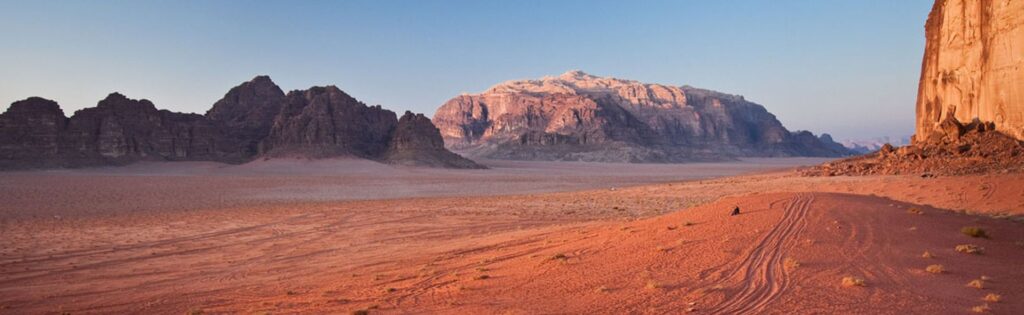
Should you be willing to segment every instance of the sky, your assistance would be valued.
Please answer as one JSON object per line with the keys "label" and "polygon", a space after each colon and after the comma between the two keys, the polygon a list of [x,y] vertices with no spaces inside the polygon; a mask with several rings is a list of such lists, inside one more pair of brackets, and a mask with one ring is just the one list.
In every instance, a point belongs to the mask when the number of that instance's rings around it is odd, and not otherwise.
{"label": "sky", "polygon": [[0,111],[16,101],[35,95],[58,101],[66,114],[94,105],[112,91],[153,101],[159,109],[203,113],[232,87],[265,73],[286,91],[333,84],[369,105],[379,104],[397,112],[410,110],[430,115],[447,100],[461,93],[477,93],[506,80],[538,78],[577,69],[596,75],[673,85],[688,85],[741,95],[762,105],[779,118],[788,129],[830,133],[838,140],[913,134],[916,92],[924,46],[924,25],[932,0],[600,1],[525,0],[515,1],[350,0],[346,1],[155,1],[0,0]]}

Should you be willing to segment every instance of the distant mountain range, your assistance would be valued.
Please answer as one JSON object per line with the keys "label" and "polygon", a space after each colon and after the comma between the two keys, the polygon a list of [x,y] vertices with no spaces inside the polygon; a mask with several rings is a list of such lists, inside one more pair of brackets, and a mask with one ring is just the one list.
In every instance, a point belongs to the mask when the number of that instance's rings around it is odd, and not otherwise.
{"label": "distant mountain range", "polygon": [[13,103],[0,117],[0,169],[15,169],[122,165],[140,161],[213,161],[240,164],[260,158],[304,158],[357,157],[393,164],[454,168],[483,168],[478,164],[448,150],[446,146],[474,157],[497,159],[591,161],[614,162],[676,162],[728,160],[740,157],[816,156],[835,157],[853,153],[824,133],[820,137],[806,131],[790,132],[762,106],[733,95],[686,86],[677,87],[589,75],[580,71],[571,71],[557,77],[501,83],[481,94],[456,96],[438,109],[433,122],[423,115],[407,112],[401,117],[379,106],[367,106],[332,85],[285,93],[268,76],[259,76],[229,90],[205,115],[178,113],[158,109],[149,101],[132,99],[114,92],[93,107],[82,109],[67,118],[57,103],[37,96]]}
{"label": "distant mountain range", "polygon": [[910,144],[910,136],[894,137],[885,136],[887,137],[881,137],[866,139],[851,139],[840,141],[842,145],[858,154],[864,154],[876,151],[886,144],[889,144],[893,146],[902,146]]}
{"label": "distant mountain range", "polygon": [[854,153],[824,135],[818,137],[807,131],[790,132],[766,109],[739,96],[685,86],[679,87],[591,75],[580,71],[570,71],[561,75],[533,80],[510,81],[496,85],[479,94],[457,96],[442,105],[433,117],[448,147],[471,157],[531,160],[569,160],[615,162],[677,162],[719,160],[741,157],[813,156],[832,157],[848,155]]}
{"label": "distant mountain range", "polygon": [[366,106],[334,86],[318,87],[285,93],[266,76],[259,76],[232,89],[204,115],[178,113],[157,109],[151,101],[130,99],[118,93],[112,93],[94,107],[77,111],[67,118],[56,102],[34,96],[14,103],[0,117],[0,169],[14,169],[122,165],[144,160],[167,161],[215,161],[229,163],[241,163],[264,157],[290,157],[309,158],[352,157],[370,159],[392,164],[458,168],[479,168],[483,167],[445,149],[438,129],[424,115],[407,112],[400,118],[393,112],[377,106]]}

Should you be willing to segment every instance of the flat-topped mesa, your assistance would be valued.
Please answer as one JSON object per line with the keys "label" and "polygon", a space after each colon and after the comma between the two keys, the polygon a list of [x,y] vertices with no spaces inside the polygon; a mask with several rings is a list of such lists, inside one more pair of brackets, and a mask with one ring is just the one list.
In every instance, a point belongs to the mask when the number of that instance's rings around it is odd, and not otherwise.
{"label": "flat-topped mesa", "polygon": [[413,119],[404,127],[394,113],[379,106],[367,106],[333,86],[317,87],[285,94],[266,76],[259,76],[232,89],[203,116],[159,110],[148,100],[133,100],[119,93],[112,93],[94,107],[79,110],[70,118],[65,117],[56,102],[36,97],[16,102],[0,117],[0,169],[17,169],[122,165],[144,160],[161,161],[214,161],[228,163],[243,163],[259,157],[289,157],[310,158],[357,157],[395,164],[458,168],[483,168],[445,149],[436,128],[424,117]]}
{"label": "flat-topped mesa", "polygon": [[976,118],[983,122],[993,122],[996,130],[1019,140],[1024,140],[1024,1],[937,0],[928,17],[925,28],[926,42],[917,102],[917,122],[914,142],[938,142],[944,135],[942,124],[949,116],[962,124],[968,124]]}
{"label": "flat-topped mesa", "polygon": [[456,96],[440,107],[433,118],[449,147],[475,156],[503,159],[603,161],[612,162],[675,162],[728,159],[741,156],[837,156],[847,154],[847,150],[792,134],[761,106],[747,101],[743,97],[685,86],[679,87],[598,76],[575,70],[556,76],[550,76],[535,80],[508,81],[494,86],[480,94]]}

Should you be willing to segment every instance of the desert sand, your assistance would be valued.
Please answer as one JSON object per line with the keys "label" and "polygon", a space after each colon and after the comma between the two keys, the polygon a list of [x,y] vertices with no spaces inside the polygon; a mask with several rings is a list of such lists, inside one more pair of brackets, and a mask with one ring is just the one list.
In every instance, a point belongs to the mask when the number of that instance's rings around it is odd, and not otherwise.
{"label": "desert sand", "polygon": [[[263,161],[241,166],[195,163],[139,165],[122,168],[3,173],[0,182],[0,314],[105,313],[347,313],[363,309],[373,313],[694,313],[702,314],[771,313],[965,313],[975,308],[1002,314],[1024,313],[1024,276],[1019,263],[1024,260],[1024,178],[1017,174],[923,178],[912,176],[802,177],[791,167],[821,162],[817,160],[768,159],[735,163],[667,165],[627,165],[594,163],[486,162],[493,170],[434,170],[385,166],[370,162]],[[982,227],[990,238],[972,238],[960,232],[964,226]],[[981,254],[963,254],[954,248],[969,244],[984,248]],[[844,276],[864,281],[862,286],[843,286]],[[735,205],[743,209],[738,217],[727,215]],[[988,294],[1000,295],[999,301],[984,301]],[[967,285],[977,279],[982,289]]]}

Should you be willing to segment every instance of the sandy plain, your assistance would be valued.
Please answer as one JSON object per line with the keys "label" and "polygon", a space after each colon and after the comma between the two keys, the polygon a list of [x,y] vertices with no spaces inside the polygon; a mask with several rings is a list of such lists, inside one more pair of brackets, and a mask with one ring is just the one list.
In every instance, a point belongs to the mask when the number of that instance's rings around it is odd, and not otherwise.
{"label": "sandy plain", "polygon": [[[122,168],[0,173],[0,310],[1,314],[100,313],[252,313],[256,314],[343,313],[365,310],[371,313],[687,313],[962,313],[977,310],[1008,314],[1023,313],[1024,262],[1024,178],[1015,174],[927,178],[908,176],[837,177],[799,177],[790,167],[821,162],[813,159],[765,159],[731,163],[648,165],[487,161],[492,170],[468,171],[398,168],[362,161],[265,161],[234,167],[202,163],[142,164]],[[990,238],[972,238],[959,232],[965,226],[982,227]],[[981,255],[956,252],[955,246],[969,244],[984,248]],[[861,278],[865,286],[842,286],[843,277]],[[942,265],[942,273],[925,272],[930,265]],[[734,205],[744,210],[740,216],[727,215]],[[989,294],[999,295],[999,301],[984,301]],[[981,290],[967,285],[979,279]]]}

